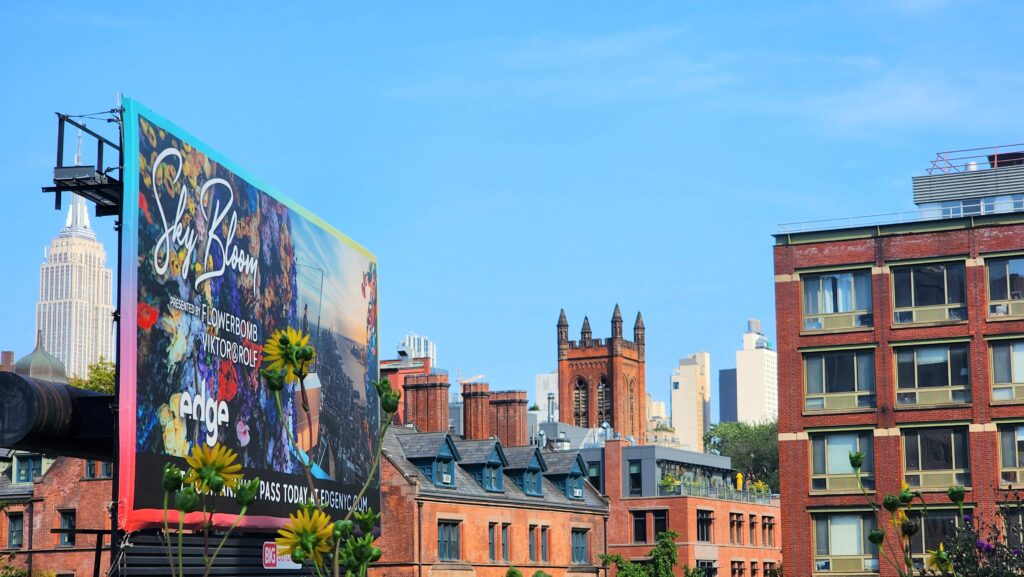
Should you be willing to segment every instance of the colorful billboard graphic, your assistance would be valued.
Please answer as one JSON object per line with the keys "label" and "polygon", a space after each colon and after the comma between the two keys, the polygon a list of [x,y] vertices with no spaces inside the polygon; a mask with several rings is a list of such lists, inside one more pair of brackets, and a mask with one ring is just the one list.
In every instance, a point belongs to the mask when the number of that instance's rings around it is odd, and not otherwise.
{"label": "colorful billboard graphic", "polygon": [[[246,478],[260,477],[260,493],[241,525],[266,529],[280,526],[310,493],[301,464],[311,456],[317,494],[333,517],[353,507],[379,507],[378,478],[360,501],[355,499],[372,463],[372,447],[378,428],[378,403],[372,382],[377,376],[377,268],[371,253],[312,214],[256,180],[171,123],[129,99],[124,112],[125,185],[122,240],[119,423],[119,527],[129,531],[160,524],[163,516],[162,468],[168,460],[185,468],[184,457],[196,444],[222,444],[238,453]],[[282,395],[284,419],[279,418],[275,397],[258,378],[262,347],[273,332],[287,327],[301,328],[310,335],[318,355],[306,385],[312,418],[306,419],[298,390],[286,388]],[[216,526],[230,526],[238,509],[232,497],[214,498]]]}

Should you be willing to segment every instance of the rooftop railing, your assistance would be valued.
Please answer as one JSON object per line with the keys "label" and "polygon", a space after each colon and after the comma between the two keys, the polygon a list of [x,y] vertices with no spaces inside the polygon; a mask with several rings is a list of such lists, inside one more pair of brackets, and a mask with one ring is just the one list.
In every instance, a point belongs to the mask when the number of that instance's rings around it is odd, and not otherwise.
{"label": "rooftop railing", "polygon": [[926,170],[929,175],[969,172],[991,168],[996,168],[1019,165],[1024,165],[1024,143],[1006,145],[939,152]]}
{"label": "rooftop railing", "polygon": [[689,496],[761,504],[771,504],[771,494],[753,491],[743,491],[724,486],[690,485],[684,483],[672,485],[658,485],[658,496]]}
{"label": "rooftop railing", "polygon": [[898,212],[798,222],[782,223],[778,225],[779,233],[794,233],[831,230],[869,226],[878,226],[939,220],[969,216],[1016,212],[1024,210],[1024,202],[1016,200],[998,202],[980,198],[977,207],[966,207],[930,208]]}

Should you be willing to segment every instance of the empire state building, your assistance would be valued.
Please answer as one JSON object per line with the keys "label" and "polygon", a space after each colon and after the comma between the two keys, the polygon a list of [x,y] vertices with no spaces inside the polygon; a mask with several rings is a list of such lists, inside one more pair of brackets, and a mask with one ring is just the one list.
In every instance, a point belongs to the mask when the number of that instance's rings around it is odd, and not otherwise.
{"label": "empire state building", "polygon": [[[42,347],[63,362],[70,376],[86,377],[89,365],[103,358],[113,361],[114,349],[112,290],[112,270],[106,267],[104,249],[91,228],[85,199],[73,194],[65,226],[48,246],[40,273],[40,294],[36,309],[36,329],[41,332]],[[76,164],[80,164],[80,157],[76,154]]]}

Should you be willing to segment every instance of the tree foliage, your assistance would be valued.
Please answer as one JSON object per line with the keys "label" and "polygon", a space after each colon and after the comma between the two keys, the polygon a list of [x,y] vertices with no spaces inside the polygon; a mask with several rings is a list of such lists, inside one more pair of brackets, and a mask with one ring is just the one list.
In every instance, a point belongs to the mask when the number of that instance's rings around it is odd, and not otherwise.
{"label": "tree foliage", "polygon": [[[617,577],[675,577],[674,568],[678,563],[678,546],[675,541],[680,535],[672,530],[657,534],[657,543],[648,555],[648,559],[643,562],[635,563],[618,554],[602,555],[600,557],[604,566],[615,565]],[[689,568],[684,568],[684,574],[689,575]]]}
{"label": "tree foliage", "polygon": [[704,436],[705,452],[731,457],[733,468],[743,473],[749,482],[762,481],[774,490],[778,490],[779,484],[778,434],[777,423],[773,422],[753,425],[745,423],[724,422],[714,424]]}
{"label": "tree foliage", "polygon": [[101,357],[97,362],[89,365],[87,378],[83,379],[79,377],[72,377],[69,382],[70,385],[75,387],[105,394],[113,395],[115,390],[115,384],[114,380],[115,372],[115,367],[114,363]]}

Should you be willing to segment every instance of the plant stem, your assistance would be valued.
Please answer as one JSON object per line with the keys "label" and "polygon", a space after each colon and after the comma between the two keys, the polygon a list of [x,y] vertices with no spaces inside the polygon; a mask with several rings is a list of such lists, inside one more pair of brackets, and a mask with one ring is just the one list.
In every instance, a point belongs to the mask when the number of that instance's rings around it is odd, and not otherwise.
{"label": "plant stem", "polygon": [[364,495],[373,480],[375,472],[378,469],[383,446],[382,445],[384,436],[391,424],[390,418],[385,422],[381,418],[381,424],[376,443],[376,449],[374,458],[372,462],[370,471],[365,482],[353,502],[353,506],[348,512],[344,518],[346,520],[350,519],[354,512],[360,500]]}
{"label": "plant stem", "polygon": [[[287,424],[287,420],[284,415],[283,409],[283,405],[281,400],[280,391],[275,391],[275,398],[279,416],[281,419],[289,441],[296,451],[300,450],[295,438]],[[300,458],[310,490],[310,500],[315,492],[315,488],[310,470],[312,465],[311,457],[307,454],[305,462]]]}
{"label": "plant stem", "polygon": [[245,514],[247,510],[247,506],[243,506],[234,521],[225,534],[218,545],[213,554],[208,560],[206,564],[206,568],[202,577],[208,577],[209,574],[215,560],[219,552],[226,542],[231,533],[237,526],[241,519]]}
{"label": "plant stem", "polygon": [[302,402],[302,407],[306,415],[310,448],[306,455],[305,471],[310,490],[310,499],[318,508],[322,510],[319,500],[314,498],[315,490],[314,482],[311,471],[313,464],[311,453],[313,444],[313,427],[311,413],[309,406],[307,392],[304,383],[306,376],[304,373],[299,380]]}
{"label": "plant stem", "polygon": [[164,532],[163,536],[168,560],[171,570],[171,577],[174,577],[174,563],[169,531],[168,517],[169,499],[169,493],[165,489],[163,503],[163,526]]}
{"label": "plant stem", "polygon": [[179,511],[178,544],[178,566],[179,576],[184,577],[182,555],[182,538],[184,527],[185,514],[183,511]]}

